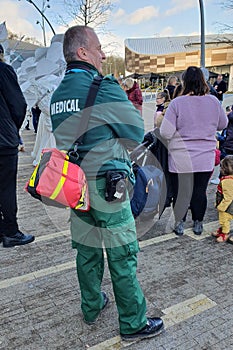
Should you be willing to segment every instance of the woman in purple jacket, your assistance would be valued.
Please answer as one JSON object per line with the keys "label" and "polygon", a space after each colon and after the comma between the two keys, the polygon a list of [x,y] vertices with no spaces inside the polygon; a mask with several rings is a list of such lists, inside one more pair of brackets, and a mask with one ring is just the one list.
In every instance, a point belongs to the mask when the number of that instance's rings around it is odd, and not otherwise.
{"label": "woman in purple jacket", "polygon": [[171,101],[167,110],[160,128],[161,136],[168,140],[168,152],[169,170],[171,177],[173,192],[173,204],[175,220],[175,225],[174,232],[178,235],[183,235],[184,231],[184,222],[186,218],[188,208],[191,209],[193,224],[193,232],[199,236],[203,230],[203,220],[207,205],[206,189],[214,167],[216,142],[215,134],[217,130],[223,130],[227,125],[227,117],[219,101],[213,96],[209,94],[209,88],[205,80],[201,69],[197,67],[191,66],[182,74],[183,86],[182,95]]}

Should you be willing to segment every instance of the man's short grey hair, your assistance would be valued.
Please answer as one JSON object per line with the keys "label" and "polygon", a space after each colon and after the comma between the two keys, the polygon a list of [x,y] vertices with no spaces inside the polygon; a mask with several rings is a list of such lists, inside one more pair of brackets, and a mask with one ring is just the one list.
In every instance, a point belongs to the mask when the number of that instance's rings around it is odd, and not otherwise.
{"label": "man's short grey hair", "polygon": [[64,36],[63,47],[63,51],[64,57],[67,63],[71,62],[72,61],[78,60],[77,53],[76,53],[78,48],[81,47],[88,47],[88,40],[87,31],[89,30],[93,30],[92,28],[85,26],[78,25],[76,26],[71,27],[65,32]]}

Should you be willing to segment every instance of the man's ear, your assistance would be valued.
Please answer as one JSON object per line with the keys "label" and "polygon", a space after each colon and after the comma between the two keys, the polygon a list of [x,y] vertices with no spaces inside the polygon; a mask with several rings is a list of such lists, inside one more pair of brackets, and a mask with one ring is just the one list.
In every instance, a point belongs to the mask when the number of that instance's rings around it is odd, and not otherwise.
{"label": "man's ear", "polygon": [[77,54],[80,59],[84,61],[88,60],[87,59],[87,52],[85,48],[81,47],[77,49]]}

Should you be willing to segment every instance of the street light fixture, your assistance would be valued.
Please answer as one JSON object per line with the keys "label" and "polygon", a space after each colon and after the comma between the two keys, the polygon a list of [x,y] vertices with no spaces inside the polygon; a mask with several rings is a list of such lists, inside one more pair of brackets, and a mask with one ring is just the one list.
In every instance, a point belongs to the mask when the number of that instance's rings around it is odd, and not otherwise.
{"label": "street light fixture", "polygon": [[[41,24],[43,35],[44,42],[44,46],[46,46],[46,41],[45,26],[45,21],[43,15],[41,19],[42,20],[42,24]],[[43,1],[43,3],[41,11],[44,15],[46,8],[50,8],[50,5],[48,4],[49,0],[44,0]],[[46,6],[46,1],[47,1],[47,5]],[[37,23],[40,23],[38,20]]]}
{"label": "street light fixture", "polygon": [[[33,0],[25,0],[29,3],[33,5],[40,14],[42,17],[42,26],[44,29],[43,21],[45,20],[48,24],[52,31],[54,35],[56,34],[55,31],[47,17],[45,16],[44,12],[46,8],[47,7],[51,7],[48,5],[49,6],[45,6],[45,0],[43,0],[43,7],[41,11],[38,6],[35,4]],[[45,35],[44,30],[43,31],[43,35]],[[22,0],[17,0],[20,1]],[[46,0],[48,1],[50,0]],[[44,37],[45,39],[45,36]]]}

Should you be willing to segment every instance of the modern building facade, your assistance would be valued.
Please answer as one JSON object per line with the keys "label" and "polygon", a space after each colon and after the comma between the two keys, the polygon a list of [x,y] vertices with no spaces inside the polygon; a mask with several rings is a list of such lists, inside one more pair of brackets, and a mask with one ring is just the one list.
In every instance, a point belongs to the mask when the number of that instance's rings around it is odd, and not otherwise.
{"label": "modern building facade", "polygon": [[[164,37],[142,38],[129,38],[125,40],[125,66],[127,71],[131,73],[144,74],[154,73],[164,75],[176,74],[183,71],[190,65],[200,66],[201,52],[201,40],[200,36],[178,36],[174,37]],[[214,35],[205,35],[205,66],[208,70],[217,74],[223,74],[227,79],[229,91],[233,91],[233,34],[218,34]]]}

